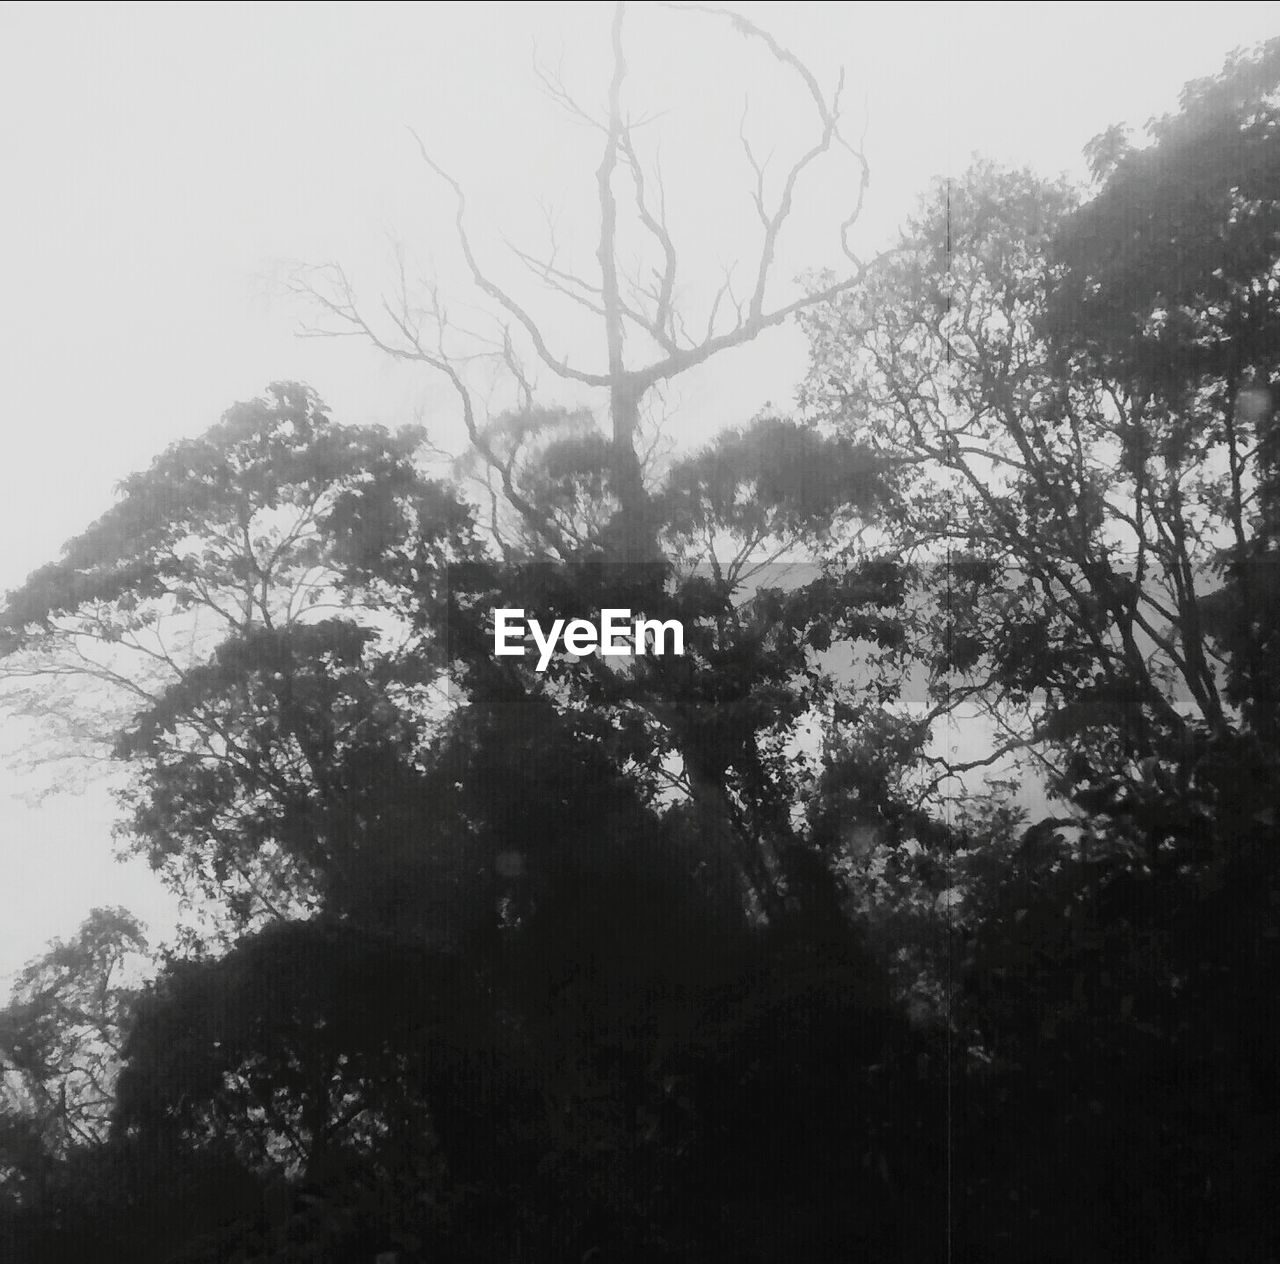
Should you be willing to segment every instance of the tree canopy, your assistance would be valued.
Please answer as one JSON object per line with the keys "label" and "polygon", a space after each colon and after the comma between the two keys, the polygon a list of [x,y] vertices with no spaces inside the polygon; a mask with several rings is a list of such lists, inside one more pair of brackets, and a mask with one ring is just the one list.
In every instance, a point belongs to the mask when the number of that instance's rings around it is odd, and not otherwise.
{"label": "tree canopy", "polygon": [[[794,55],[749,21],[738,28],[811,93],[820,127],[773,204],[754,199],[766,234],[754,292],[729,325],[691,340],[677,314],[674,251],[621,99],[626,73],[620,6],[601,144],[599,285],[539,269],[595,310],[608,359],[597,410],[540,403],[508,339],[514,406],[483,414],[441,306],[388,305],[395,336],[367,321],[350,289],[311,289],[330,317],[445,376],[464,415],[470,449],[448,468],[422,432],[336,422],[310,387],[280,381],[123,482],[116,505],[4,600],[0,646],[13,706],[93,713],[99,748],[124,770],[119,841],[149,858],[187,902],[186,933],[138,973],[143,931],[123,910],[101,910],[20,976],[0,1017],[0,1255],[30,1261],[584,1261],[984,1260],[1267,1259],[1275,1241],[1276,1081],[1278,728],[1270,568],[1275,541],[1280,43],[1234,58],[1134,146],[1115,128],[1091,144],[1092,189],[983,163],[927,194],[897,248],[778,307],[768,301],[773,245],[807,164],[842,148],[838,106]],[[796,410],[769,410],[691,450],[642,446],[637,408],[652,383],[799,314],[812,359]],[[495,609],[588,620],[614,607],[684,625],[683,656],[556,655],[546,669],[492,653]],[[444,178],[458,205],[459,245],[475,283],[560,378],[582,379],[474,256],[461,189]],[[614,186],[625,176],[661,265],[647,290],[620,281]],[[983,709],[1003,736],[992,753],[959,761],[935,741],[961,705]],[[1006,791],[1035,774],[1053,797],[1034,821]],[[646,335],[650,360],[623,359],[622,330]]]}

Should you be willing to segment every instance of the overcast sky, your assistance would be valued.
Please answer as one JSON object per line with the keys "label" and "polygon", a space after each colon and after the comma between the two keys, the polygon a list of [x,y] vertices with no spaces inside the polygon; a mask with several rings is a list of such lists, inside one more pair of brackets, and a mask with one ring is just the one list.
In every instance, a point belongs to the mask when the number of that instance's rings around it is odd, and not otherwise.
{"label": "overcast sky", "polygon": [[[443,443],[457,439],[457,419],[439,383],[353,342],[296,338],[309,314],[273,286],[288,261],[343,261],[375,298],[391,240],[450,283],[457,265],[447,233],[449,202],[418,160],[408,124],[471,191],[482,247],[498,272],[508,268],[499,234],[540,247],[550,212],[567,248],[593,249],[581,235],[598,157],[590,129],[572,123],[537,85],[535,55],[588,107],[604,98],[610,4],[160,4],[0,5],[0,383],[6,458],[0,468],[0,588],[11,587],[110,504],[114,484],[176,438],[202,431],[229,405],[280,377],[309,381],[343,420],[397,424],[420,417]],[[859,239],[867,250],[888,239],[931,177],[961,171],[974,155],[1082,176],[1081,145],[1113,121],[1136,124],[1173,108],[1184,81],[1217,71],[1228,51],[1278,33],[1275,4],[803,4],[736,5],[803,57],[827,84],[846,67],[846,116],[865,132],[873,183]],[[743,111],[762,152],[808,142],[811,120],[794,85],[714,18],[638,3],[628,19],[633,108],[658,116],[642,135],[667,168],[668,196],[693,278],[710,277],[750,240],[751,220],[737,126]],[[0,774],[0,976],[76,925],[94,903],[126,903],[162,930],[172,911],[144,866],[113,863],[106,787],[28,807],[13,797],[23,779]],[[665,402],[673,435],[694,438],[790,396],[804,362],[798,334],[783,330],[701,375]],[[830,228],[842,216],[851,172],[835,163],[800,191],[806,208],[780,254],[779,294],[798,271],[835,262]],[[585,365],[598,351],[570,337],[566,349]]]}

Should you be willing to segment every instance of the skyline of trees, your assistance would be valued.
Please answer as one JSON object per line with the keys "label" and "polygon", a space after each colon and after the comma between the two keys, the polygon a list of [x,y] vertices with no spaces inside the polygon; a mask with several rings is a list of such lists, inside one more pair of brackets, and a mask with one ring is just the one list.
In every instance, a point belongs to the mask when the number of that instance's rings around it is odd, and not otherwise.
{"label": "skyline of trees", "polygon": [[[838,110],[800,61],[749,21],[734,25],[809,89],[821,127],[770,203],[748,140],[763,241],[752,292],[725,330],[688,338],[677,315],[677,256],[626,113],[623,6],[617,6],[599,182],[599,285],[538,262],[540,280],[596,316],[609,367],[587,381],[549,349],[544,328],[476,263],[457,186],[459,246],[476,286],[514,322],[484,354],[511,373],[513,405],[484,414],[439,295],[393,295],[380,333],[338,271],[299,277],[304,293],[383,352],[425,363],[452,383],[472,447],[448,475],[423,461],[425,432],[336,422],[311,388],[282,381],[125,481],[118,504],[5,599],[1,649],[30,715],[46,682],[70,681],[128,778],[119,836],[212,920],[165,950],[146,981],[120,976],[145,943],[125,912],[100,912],[28,970],[0,1017],[0,1247],[35,1264],[90,1252],[103,1261],[492,1260],[1027,1260],[1270,1258],[1280,1102],[1274,1081],[1280,699],[1271,660],[1280,304],[1280,39],[1232,59],[1135,147],[1115,128],[1089,146],[1097,182],[1086,191],[983,163],[928,195],[896,248],[778,308],[767,301],[774,245],[807,164],[839,148]],[[812,347],[796,411],[765,411],[688,452],[641,446],[637,411],[644,389],[795,314]],[[684,658],[557,659],[544,674],[491,653],[495,606],[580,618],[617,605],[685,625]],[[1002,786],[958,797],[941,789],[957,771],[928,741],[960,701],[983,704],[1044,774],[1063,811],[1029,821]],[[624,288],[615,238],[622,175],[659,262],[653,285]],[[536,396],[513,332],[556,374],[602,390],[599,415]],[[625,326],[657,345],[649,367],[626,369]],[[912,671],[930,681],[926,715],[900,706]],[[771,562],[800,556],[807,569],[784,584]],[[840,654],[874,665],[873,681],[851,678]]]}

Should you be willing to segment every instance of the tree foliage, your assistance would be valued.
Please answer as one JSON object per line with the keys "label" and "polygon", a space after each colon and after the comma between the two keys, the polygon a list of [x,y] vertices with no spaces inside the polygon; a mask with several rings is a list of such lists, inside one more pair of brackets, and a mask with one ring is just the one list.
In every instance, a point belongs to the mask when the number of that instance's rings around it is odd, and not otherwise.
{"label": "tree foliage", "polygon": [[[641,450],[635,423],[643,390],[774,320],[764,296],[778,213],[756,200],[768,234],[757,292],[729,329],[684,346],[670,260],[619,94],[626,77],[618,17],[601,183],[602,260],[596,302],[609,353],[607,414],[539,405],[507,341],[517,406],[482,419],[456,359],[408,322],[393,347],[452,380],[472,442],[452,481],[425,474],[420,432],[336,424],[309,389],[281,383],[124,483],[118,505],[6,600],[4,655],[14,680],[75,679],[114,691],[106,750],[129,771],[121,830],[215,926],[172,947],[141,989],[117,976],[141,932],[124,914],[101,913],[25,973],[0,1021],[7,1099],[0,1121],[0,1250],[30,1260],[430,1260],[1101,1259],[1120,1251],[1176,1261],[1269,1257],[1275,1230],[1274,1026],[1277,743],[1266,570],[1273,552],[1276,46],[1236,58],[1134,149],[1116,128],[1092,144],[1093,192],[982,164],[927,198],[896,251],[800,302],[813,350],[802,419],[770,412],[675,456]],[[588,619],[613,606],[684,624],[684,656],[556,656],[545,671],[492,653],[494,609]],[[1049,777],[1055,815],[1034,821],[1002,797],[945,798],[958,767],[930,743],[961,702],[984,707]],[[625,171],[667,270],[630,300],[615,271],[613,181]],[[461,248],[475,280],[560,372],[539,326],[477,265],[457,189]],[[824,152],[839,145],[838,116],[795,57],[748,22],[741,29],[814,90]],[[647,369],[616,358],[623,325],[657,346]],[[348,292],[328,309],[377,341]],[[901,705],[923,675],[926,706]]]}
{"label": "tree foliage", "polygon": [[1271,639],[1277,298],[1277,43],[1231,58],[1221,75],[1187,86],[1178,114],[1154,122],[1142,147],[1114,128],[1089,147],[1098,186],[1090,194],[983,163],[931,196],[869,288],[806,317],[813,354],[806,401],[833,431],[869,445],[896,473],[884,524],[891,544],[918,564],[905,635],[931,668],[937,715],[961,703],[986,707],[1007,735],[1003,752],[1029,752],[1047,765],[1064,817],[1036,823],[995,864],[949,861],[943,880],[967,952],[954,1008],[971,1060],[954,1159],[963,1176],[959,1237],[991,1242],[983,1258],[1020,1259],[1055,1248],[1067,1260],[1132,1249],[1177,1259],[1266,1253],[1276,1226],[1258,1182],[1277,1160],[1264,1134],[1276,1116],[1272,1084],[1254,1052],[1274,1042],[1273,1023],[1252,1000],[1275,989],[1277,718]]}

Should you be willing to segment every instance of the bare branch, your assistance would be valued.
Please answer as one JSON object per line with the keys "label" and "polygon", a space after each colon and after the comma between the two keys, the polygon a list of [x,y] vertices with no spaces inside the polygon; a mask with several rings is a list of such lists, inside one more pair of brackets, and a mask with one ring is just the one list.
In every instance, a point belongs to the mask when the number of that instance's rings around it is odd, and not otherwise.
{"label": "bare branch", "polygon": [[849,233],[861,214],[869,181],[869,168],[861,141],[855,148],[840,133],[840,101],[844,84],[843,70],[829,101],[816,77],[800,58],[765,30],[741,15],[721,7],[701,4],[665,3],[663,7],[683,11],[699,12],[726,19],[740,35],[763,43],[775,59],[799,78],[816,109],[822,128],[819,140],[794,163],[785,178],[776,208],[770,215],[764,205],[764,167],[755,157],[745,133],[746,111],[745,106],[739,134],[757,180],[753,201],[765,228],[757,276],[757,284],[751,300],[751,313],[758,315],[763,309],[765,290],[778,238],[791,211],[796,185],[806,168],[834,147],[842,148],[855,159],[861,171],[853,207],[840,228],[842,251],[858,267],[862,263],[848,246]]}
{"label": "bare branch", "polygon": [[799,312],[830,301],[861,283],[869,265],[863,265],[857,273],[818,290],[810,292],[771,312],[750,315],[735,328],[721,335],[708,338],[700,345],[671,353],[666,359],[632,375],[647,385],[673,377],[705,361],[721,351],[749,342],[760,332],[778,325]]}
{"label": "bare branch", "polygon": [[658,242],[663,252],[664,263],[656,296],[652,321],[648,328],[660,345],[668,351],[675,350],[671,321],[671,310],[677,270],[677,253],[666,222],[665,195],[660,191],[659,211],[655,216],[646,201],[644,171],[633,144],[631,127],[623,128],[620,138],[620,147],[628,162],[633,182],[637,212],[643,224]]}
{"label": "bare branch", "polygon": [[504,238],[504,242],[516,257],[549,288],[563,295],[596,315],[605,316],[605,307],[587,295],[600,293],[600,288],[576,276],[554,266],[554,253],[550,260],[541,260],[517,247]]}
{"label": "bare branch", "polygon": [[765,174],[768,162],[761,163],[756,157],[746,130],[746,124],[749,107],[749,100],[744,100],[743,111],[739,126],[739,138],[748,162],[755,175],[756,181],[752,196],[752,201],[762,225],[767,229],[771,218],[765,210],[764,192]]}
{"label": "bare branch", "polygon": [[437,290],[432,289],[430,314],[434,319],[436,338],[433,346],[424,343],[420,329],[411,318],[405,304],[398,311],[384,298],[382,305],[383,311],[407,344],[403,346],[388,342],[361,314],[348,278],[340,267],[330,267],[326,272],[333,277],[338,288],[338,298],[333,298],[315,286],[302,281],[305,292],[325,310],[363,335],[377,348],[393,358],[424,363],[443,374],[459,399],[463,422],[471,445],[502,477],[504,494],[530,526],[556,548],[563,551],[564,541],[556,526],[515,488],[510,471],[496,455],[480,427],[474,400],[458,366],[458,359],[446,350],[444,339],[450,322],[447,311],[441,306]]}
{"label": "bare branch", "polygon": [[590,128],[603,132],[607,132],[607,126],[577,102],[564,85],[563,78],[558,70],[553,74],[544,69],[535,54],[533,65],[534,73],[547,95],[571,117]]}
{"label": "bare branch", "polygon": [[539,326],[524,308],[502,288],[492,281],[481,268],[474,253],[466,223],[466,198],[461,185],[432,158],[418,133],[410,128],[425,164],[451,187],[456,199],[455,227],[464,260],[477,287],[509,312],[525,330],[540,358],[560,377],[593,386],[608,386],[609,378],[605,375],[588,373],[572,368],[566,361],[555,356],[550,350]]}

